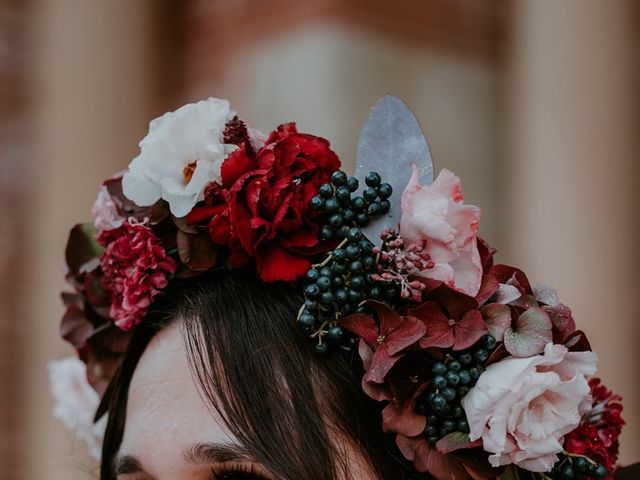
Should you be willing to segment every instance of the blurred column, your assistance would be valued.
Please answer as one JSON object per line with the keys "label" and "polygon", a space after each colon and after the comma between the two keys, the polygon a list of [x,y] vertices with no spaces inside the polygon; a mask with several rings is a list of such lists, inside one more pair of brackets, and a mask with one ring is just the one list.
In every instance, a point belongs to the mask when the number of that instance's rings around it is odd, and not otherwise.
{"label": "blurred column", "polygon": [[32,349],[24,354],[22,374],[27,377],[28,403],[23,410],[29,429],[29,442],[23,449],[26,479],[81,479],[96,478],[95,463],[88,458],[84,445],[73,441],[73,437],[51,416],[52,406],[47,386],[46,364],[49,359],[72,354],[72,350],[59,339],[58,330],[62,310],[58,293],[65,287],[63,282],[64,248],[69,229],[76,222],[90,220],[90,211],[101,181],[126,166],[137,150],[137,142],[146,132],[148,121],[151,117],[156,77],[153,71],[153,22],[154,2],[150,0],[43,0],[34,3],[32,34],[36,56],[34,65],[33,140],[36,155],[28,223],[31,227],[29,248],[30,278],[27,288],[29,342]]}
{"label": "blurred column", "polygon": [[571,306],[579,326],[588,333],[594,349],[600,356],[599,373],[609,385],[625,397],[625,417],[628,423],[622,439],[621,462],[640,460],[640,384],[637,380],[640,366],[640,323],[637,309],[639,254],[637,242],[639,214],[637,148],[637,16],[631,0],[566,0],[562,2],[521,0],[513,4],[513,47],[510,58],[510,92],[506,115],[507,160],[503,176],[505,221],[502,228],[507,245],[500,258],[525,265],[532,281],[545,281],[556,286],[563,301]]}

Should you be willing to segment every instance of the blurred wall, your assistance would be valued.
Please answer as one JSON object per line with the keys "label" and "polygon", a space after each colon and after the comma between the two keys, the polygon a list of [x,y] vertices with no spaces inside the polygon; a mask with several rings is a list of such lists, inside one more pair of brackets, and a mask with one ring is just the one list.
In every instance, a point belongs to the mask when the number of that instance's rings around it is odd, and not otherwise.
{"label": "blurred wall", "polygon": [[62,311],[58,293],[64,289],[63,251],[70,226],[90,218],[89,211],[101,181],[123,168],[135,154],[137,142],[146,132],[148,120],[154,113],[153,23],[152,0],[114,1],[42,0],[33,4],[31,31],[34,51],[33,78],[32,132],[34,153],[30,211],[28,215],[30,276],[25,297],[29,330],[27,349],[24,353],[24,372],[27,376],[27,400],[22,411],[29,433],[28,443],[24,445],[20,479],[80,479],[97,478],[94,461],[87,458],[85,446],[51,417],[52,405],[48,391],[46,363],[49,359],[71,354],[69,347],[59,340],[58,329]]}
{"label": "blurred wall", "polygon": [[[14,361],[0,366],[23,380],[3,383],[19,389],[22,406],[9,426],[16,435],[1,435],[16,455],[6,459],[15,468],[9,479],[95,479],[95,465],[69,432],[52,419],[45,367],[47,360],[72,353],[56,334],[62,309],[57,296],[63,288],[63,248],[70,225],[87,218],[100,181],[127,165],[153,116],[188,101],[209,96],[227,97],[251,124],[266,131],[283,121],[297,120],[302,129],[328,137],[346,165],[352,165],[359,128],[374,100],[388,91],[403,97],[414,109],[429,138],[437,168],[448,167],[461,176],[468,200],[485,208],[481,233],[500,249],[499,260],[524,266],[532,280],[554,284],[600,353],[602,377],[626,396],[628,425],[621,460],[640,459],[640,394],[637,383],[639,328],[632,311],[637,292],[634,274],[640,263],[632,247],[638,225],[637,170],[633,156],[638,124],[636,54],[638,24],[632,0],[543,2],[518,0],[505,14],[511,33],[506,60],[495,54],[494,35],[492,2],[428,0],[411,23],[410,1],[398,0],[398,11],[410,14],[395,18],[385,2],[372,1],[367,12],[350,0],[351,10],[330,10],[335,1],[299,2],[276,0],[268,5],[306,5],[297,18],[292,10],[260,9],[261,29],[242,28],[250,2],[119,0],[35,0],[28,12],[32,58],[30,140],[33,156],[26,170],[13,170],[2,156],[3,189],[9,178],[25,177],[21,198],[31,198],[18,220],[25,234],[1,239],[28,252],[26,263],[12,267],[11,278],[23,280],[20,326],[9,329],[11,318],[2,318],[4,332],[15,332]],[[261,32],[252,43],[232,41],[252,31]],[[4,209],[18,198],[0,194]],[[240,5],[225,17],[218,8]]]}

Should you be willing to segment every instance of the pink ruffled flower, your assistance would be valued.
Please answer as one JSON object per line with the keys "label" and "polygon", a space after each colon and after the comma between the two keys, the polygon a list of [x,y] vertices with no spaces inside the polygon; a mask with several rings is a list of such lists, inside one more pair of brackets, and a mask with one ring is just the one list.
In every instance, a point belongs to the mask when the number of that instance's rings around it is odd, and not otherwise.
{"label": "pink ruffled flower", "polygon": [[146,224],[125,222],[120,229],[102,232],[97,238],[106,248],[100,260],[103,275],[102,282],[105,289],[111,296],[110,317],[119,328],[126,331],[139,324],[153,300],[168,284],[168,276],[176,272],[176,262],[166,253],[159,240]]}
{"label": "pink ruffled flower", "polygon": [[100,190],[96,200],[91,210],[95,227],[100,231],[112,230],[121,227],[125,220],[124,216],[120,213],[123,206],[119,205],[119,201],[110,194],[106,186],[103,185]]}
{"label": "pink ruffled flower", "polygon": [[482,438],[484,449],[492,454],[488,459],[494,467],[513,464],[530,471],[543,472],[551,470],[563,448],[563,437],[578,427],[584,414],[590,410],[592,399],[586,376],[595,373],[597,358],[594,352],[570,352],[565,346],[548,343],[543,354],[527,358],[509,357],[488,367],[462,402],[470,428],[469,436],[472,441]]}
{"label": "pink ruffled flower", "polygon": [[477,244],[477,231],[481,212],[478,207],[463,204],[463,196],[459,178],[446,169],[441,172],[431,185],[420,185],[418,170],[414,164],[412,176],[402,196],[402,215],[400,221],[401,234],[407,245],[427,240],[426,251],[434,263],[433,267],[422,272],[423,277],[445,283],[449,287],[472,297],[478,293],[482,280],[482,266]]}

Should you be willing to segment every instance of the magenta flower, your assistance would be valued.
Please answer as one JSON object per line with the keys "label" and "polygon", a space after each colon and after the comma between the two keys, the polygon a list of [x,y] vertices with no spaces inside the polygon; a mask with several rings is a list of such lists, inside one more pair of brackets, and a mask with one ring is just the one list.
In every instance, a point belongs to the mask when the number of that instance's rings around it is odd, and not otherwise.
{"label": "magenta flower", "polygon": [[360,337],[360,353],[367,371],[363,379],[363,388],[367,391],[366,383],[383,384],[388,372],[399,359],[403,356],[402,352],[415,343],[425,334],[426,328],[423,322],[412,316],[401,316],[384,304],[376,301],[369,301],[365,303],[376,311],[376,317],[363,313],[352,314],[339,321],[342,327]]}
{"label": "magenta flower", "polygon": [[127,221],[120,228],[104,232],[99,235],[99,240],[106,248],[100,259],[100,263],[103,274],[102,281],[103,287],[111,295],[110,317],[119,328],[126,331],[139,324],[153,300],[168,285],[168,277],[176,271],[176,262],[168,256],[161,243],[148,226],[143,223],[131,223]]}

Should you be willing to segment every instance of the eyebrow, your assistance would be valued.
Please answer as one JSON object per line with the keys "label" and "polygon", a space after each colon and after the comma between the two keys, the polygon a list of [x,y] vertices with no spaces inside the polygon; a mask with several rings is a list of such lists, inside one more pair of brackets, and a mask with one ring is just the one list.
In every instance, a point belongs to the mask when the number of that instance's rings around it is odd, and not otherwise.
{"label": "eyebrow", "polygon": [[[241,460],[248,460],[254,458],[244,446],[230,443],[199,443],[191,446],[183,451],[183,457],[189,463],[197,465],[203,464],[220,463]],[[145,472],[143,466],[135,457],[128,455],[123,455],[116,458],[114,471],[116,476],[119,475],[139,473]]]}

